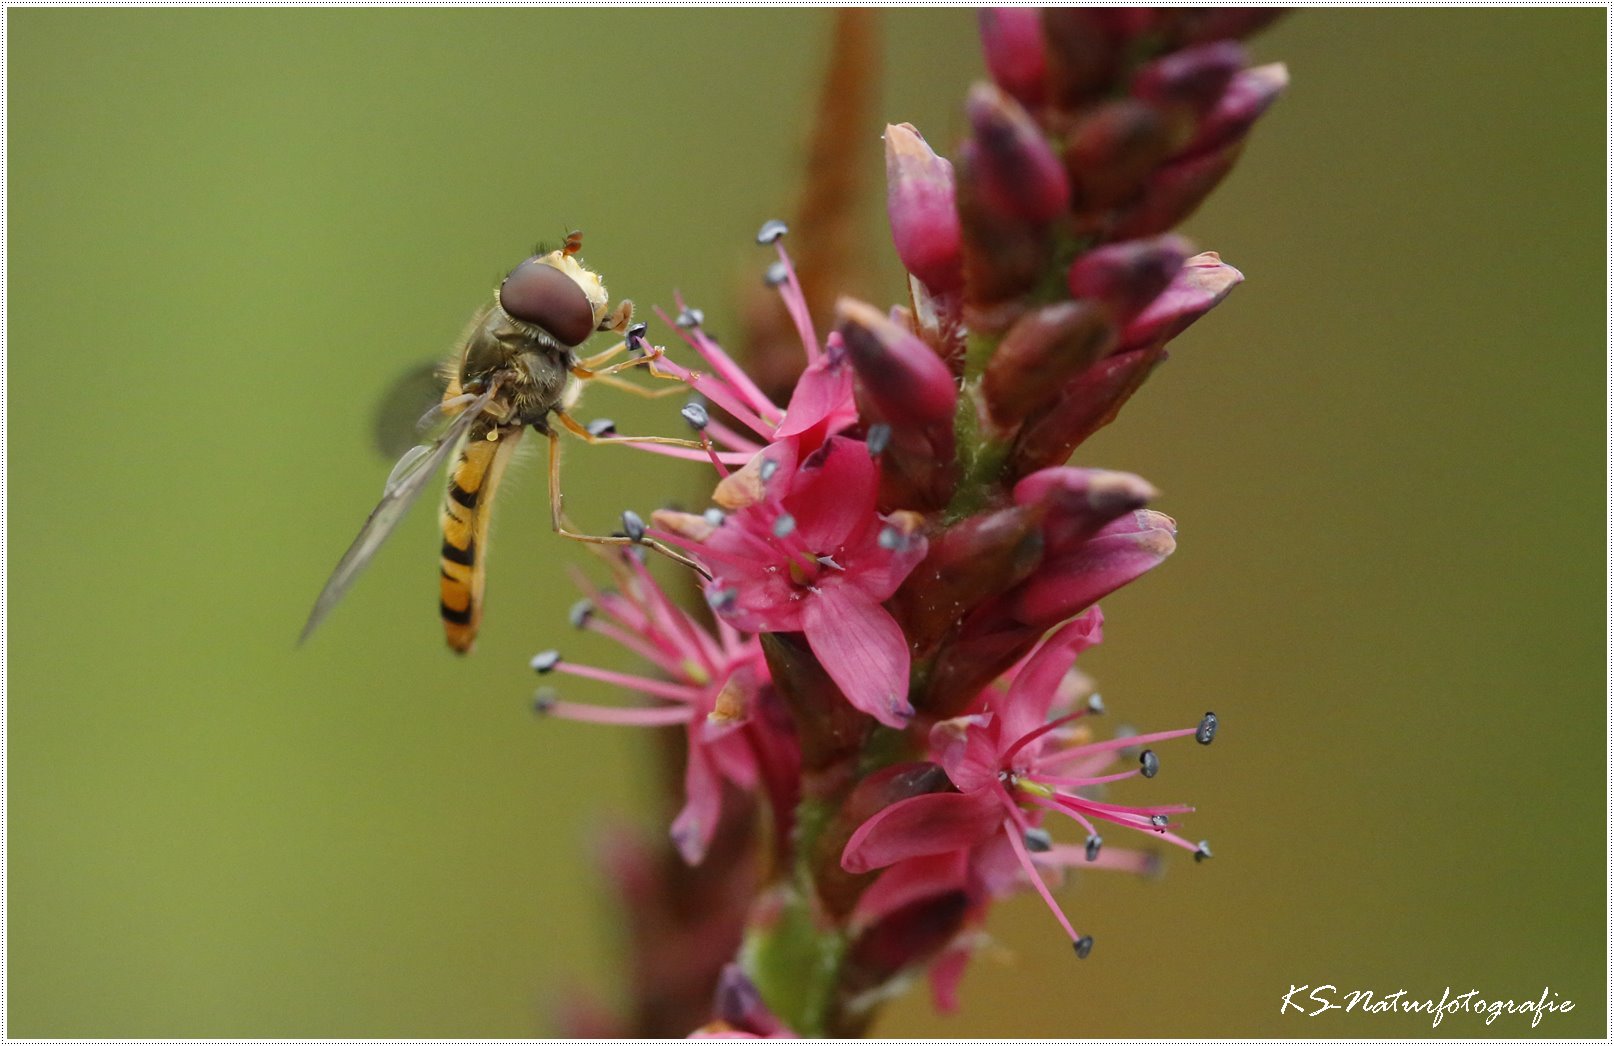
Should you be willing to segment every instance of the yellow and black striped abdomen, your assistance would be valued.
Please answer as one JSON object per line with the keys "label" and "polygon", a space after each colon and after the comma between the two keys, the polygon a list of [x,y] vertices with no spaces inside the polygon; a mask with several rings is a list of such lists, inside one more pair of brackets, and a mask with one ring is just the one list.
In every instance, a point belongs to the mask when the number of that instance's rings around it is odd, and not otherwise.
{"label": "yellow and black striped abdomen", "polygon": [[491,507],[497,485],[516,448],[523,430],[519,425],[492,429],[495,440],[474,429],[461,451],[451,473],[440,516],[443,539],[440,564],[440,606],[448,645],[459,653],[469,652],[475,641],[482,611],[487,533]]}

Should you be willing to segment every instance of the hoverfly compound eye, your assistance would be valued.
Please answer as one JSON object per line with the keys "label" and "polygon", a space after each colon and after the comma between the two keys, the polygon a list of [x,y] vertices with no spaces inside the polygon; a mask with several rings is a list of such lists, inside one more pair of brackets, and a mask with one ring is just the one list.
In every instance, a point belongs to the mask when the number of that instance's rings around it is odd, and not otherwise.
{"label": "hoverfly compound eye", "polygon": [[594,331],[596,324],[593,306],[583,288],[569,276],[558,269],[535,258],[530,258],[513,269],[501,285],[498,294],[500,306],[513,318],[542,328],[567,347],[575,347],[586,341]]}

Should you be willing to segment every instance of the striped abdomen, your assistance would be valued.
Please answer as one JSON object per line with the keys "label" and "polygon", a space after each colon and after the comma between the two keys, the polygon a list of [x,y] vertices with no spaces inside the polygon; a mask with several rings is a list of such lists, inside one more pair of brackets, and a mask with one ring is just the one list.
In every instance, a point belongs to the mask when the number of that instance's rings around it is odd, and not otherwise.
{"label": "striped abdomen", "polygon": [[440,606],[448,644],[457,652],[468,653],[475,642],[482,610],[485,569],[485,549],[491,505],[497,486],[524,429],[518,426],[493,428],[497,438],[490,441],[485,431],[473,430],[453,467],[439,518],[443,536],[440,566]]}

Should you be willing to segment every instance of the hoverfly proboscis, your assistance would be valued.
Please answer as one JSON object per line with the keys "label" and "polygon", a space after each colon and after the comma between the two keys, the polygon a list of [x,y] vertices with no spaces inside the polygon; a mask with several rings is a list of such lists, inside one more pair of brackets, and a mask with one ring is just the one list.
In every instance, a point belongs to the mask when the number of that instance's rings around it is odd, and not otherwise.
{"label": "hoverfly proboscis", "polygon": [[[449,647],[462,654],[471,651],[482,613],[487,535],[491,506],[504,470],[528,426],[549,438],[549,493],[551,526],[561,536],[595,544],[641,544],[698,571],[699,565],[646,535],[593,536],[569,528],[561,506],[559,433],[552,422],[590,443],[659,443],[699,448],[704,444],[675,438],[598,436],[571,415],[585,381],[596,380],[647,395],[657,394],[613,377],[622,370],[655,362],[660,353],[643,340],[643,325],[630,327],[633,303],[625,299],[612,308],[601,278],[578,261],[582,234],[573,231],[560,249],[528,257],[505,276],[490,302],[477,311],[441,373],[447,382],[441,399],[420,421],[420,430],[442,427],[436,437],[411,448],[398,460],[386,482],[381,499],[338,564],[314,604],[298,642],[305,641],[354,582],[442,465],[453,460],[441,509],[440,608]],[[628,335],[622,343],[581,361],[575,353],[596,331]],[[606,365],[624,350],[643,350],[625,362]]]}

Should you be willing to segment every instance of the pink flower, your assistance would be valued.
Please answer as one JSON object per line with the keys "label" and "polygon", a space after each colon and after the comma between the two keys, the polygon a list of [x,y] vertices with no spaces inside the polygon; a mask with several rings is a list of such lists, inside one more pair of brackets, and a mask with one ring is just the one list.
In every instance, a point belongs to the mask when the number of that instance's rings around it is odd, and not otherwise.
{"label": "pink flower", "polygon": [[712,451],[656,444],[634,444],[636,448],[671,457],[739,465],[752,461],[759,451],[779,440],[795,436],[809,453],[831,435],[855,423],[857,416],[853,400],[852,372],[839,336],[832,333],[821,348],[790,258],[779,241],[786,231],[782,222],[768,222],[758,236],[759,242],[773,246],[779,258],[769,270],[768,281],[777,288],[795,325],[808,363],[784,409],[773,403],[727,352],[702,329],[703,315],[677,298],[679,314],[671,319],[658,308],[657,313],[711,369],[704,371],[686,367],[658,354],[652,371],[678,378],[738,423],[738,429],[715,419],[707,419],[700,427],[715,445]]}
{"label": "pink flower", "polygon": [[[1061,688],[1078,653],[1097,642],[1103,618],[1096,610],[1072,621],[1053,634],[1015,671],[1007,690],[989,690],[979,712],[939,723],[931,732],[931,752],[958,791],[926,793],[891,804],[854,831],[842,854],[842,866],[853,874],[924,859],[929,865],[908,865],[887,893],[918,877],[908,888],[922,888],[926,876],[977,875],[976,890],[994,894],[1006,888],[1010,857],[1048,905],[1081,958],[1091,950],[1093,938],[1078,933],[1054,900],[1039,865],[1056,869],[1099,861],[1102,849],[1099,821],[1152,835],[1195,853],[1198,860],[1210,855],[1205,843],[1191,843],[1169,830],[1171,815],[1192,812],[1184,805],[1121,806],[1090,797],[1092,788],[1139,776],[1153,777],[1160,766],[1151,744],[1194,734],[1205,745],[1215,736],[1216,716],[1208,713],[1197,727],[1093,742],[1075,722],[1094,709],[1090,706],[1049,719],[1050,710],[1075,695]],[[1082,845],[1055,844],[1041,825],[1048,812],[1064,815],[1087,833]],[[1120,751],[1143,748],[1136,767],[1118,771],[1110,769]]]}
{"label": "pink flower", "polygon": [[731,626],[753,632],[802,632],[820,662],[851,704],[887,725],[901,728],[913,713],[908,701],[909,653],[901,628],[883,605],[923,557],[927,546],[912,515],[881,516],[874,510],[880,473],[864,442],[834,435],[798,462],[799,443],[787,438],[768,450],[756,475],[762,493],[714,526],[652,531],[658,537],[687,549],[713,574],[706,591],[710,605]]}
{"label": "pink flower", "polygon": [[684,804],[669,832],[684,860],[694,865],[703,859],[719,820],[724,780],[746,790],[758,786],[760,753],[775,750],[755,734],[768,728],[751,714],[768,675],[758,643],[718,620],[715,636],[671,602],[636,556],[627,553],[614,563],[619,591],[601,591],[579,579],[589,598],[574,606],[573,619],[578,627],[604,635],[655,665],[667,678],[637,676],[566,661],[553,649],[534,656],[531,666],[541,674],[560,673],[614,684],[654,697],[663,703],[643,708],[606,707],[559,700],[549,688],[541,689],[534,706],[540,713],[564,719],[631,726],[684,726],[688,741]]}

